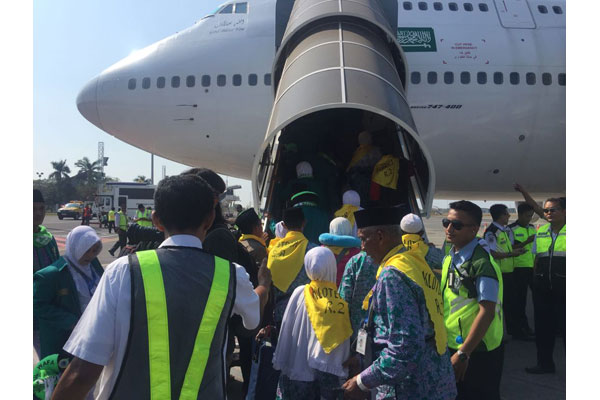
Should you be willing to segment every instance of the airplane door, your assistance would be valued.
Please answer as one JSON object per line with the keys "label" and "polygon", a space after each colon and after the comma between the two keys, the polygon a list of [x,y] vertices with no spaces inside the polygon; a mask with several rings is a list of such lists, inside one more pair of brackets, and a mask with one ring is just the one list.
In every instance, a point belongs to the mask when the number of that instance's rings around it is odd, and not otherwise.
{"label": "airplane door", "polygon": [[506,28],[535,29],[536,25],[526,0],[494,0],[495,6],[502,26]]}

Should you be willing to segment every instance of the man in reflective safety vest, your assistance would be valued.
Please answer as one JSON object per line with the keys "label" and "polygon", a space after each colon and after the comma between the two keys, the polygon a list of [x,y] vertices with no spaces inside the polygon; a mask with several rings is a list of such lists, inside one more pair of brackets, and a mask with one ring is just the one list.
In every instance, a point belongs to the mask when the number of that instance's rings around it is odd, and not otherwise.
{"label": "man in reflective safety vest", "polygon": [[164,178],[156,189],[153,221],[159,230],[164,231],[166,239],[157,250],[144,251],[120,258],[107,267],[94,296],[64,348],[74,358],[55,389],[53,399],[83,399],[96,382],[104,368],[97,399],[223,399],[226,395],[225,361],[223,351],[227,330],[227,323],[232,313],[241,315],[245,328],[252,329],[258,325],[262,308],[268,299],[268,287],[271,282],[268,268],[262,267],[258,275],[259,284],[254,290],[243,267],[202,251],[202,241],[213,221],[217,199],[213,190],[202,178],[192,175],[180,175]]}
{"label": "man in reflective safety vest", "polygon": [[115,230],[118,235],[118,241],[114,244],[112,248],[107,251],[114,256],[115,251],[120,248],[121,249],[125,248],[127,241],[127,230],[128,226],[127,219],[127,215],[123,212],[120,207],[115,215]]}
{"label": "man in reflective safety vest", "polygon": [[134,221],[135,222],[140,226],[145,227],[151,227],[153,226],[151,218],[151,214],[150,210],[146,209],[144,205],[142,204],[138,204],[138,209],[136,212],[136,217]]}
{"label": "man in reflective safety vest", "polygon": [[511,230],[514,238],[515,247],[521,246],[527,251],[514,259],[514,272],[513,270],[516,297],[514,306],[515,318],[518,327],[518,331],[512,338],[529,340],[533,333],[529,325],[526,313],[527,293],[528,286],[533,291],[532,284],[534,257],[531,251],[536,231],[534,226],[530,224],[534,212],[532,207],[528,204],[523,202],[518,204],[518,220],[508,226]]}
{"label": "man in reflective safety vest", "polygon": [[114,228],[115,230],[115,208],[113,207],[111,207],[111,209],[108,213],[108,230],[110,234]]}
{"label": "man in reflective safety vest", "polygon": [[510,216],[507,206],[503,204],[495,204],[490,207],[490,211],[493,221],[488,227],[484,234],[484,238],[489,247],[491,254],[498,265],[502,273],[503,287],[503,305],[505,316],[507,332],[509,335],[520,336],[519,326],[516,317],[515,305],[516,299],[516,289],[514,281],[514,258],[526,252],[521,248],[514,248],[514,238],[511,230],[507,227]]}
{"label": "man in reflective safety vest", "polygon": [[491,256],[481,245],[476,236],[480,226],[482,217],[481,209],[473,203],[465,200],[451,203],[448,217],[442,220],[448,242],[454,245],[444,260],[441,283],[443,298],[444,318],[447,331],[448,346],[452,355],[451,360],[456,377],[459,399],[481,399],[500,400],[499,391],[503,365],[504,351],[502,343],[503,330],[502,313],[503,286],[502,275],[499,268]]}

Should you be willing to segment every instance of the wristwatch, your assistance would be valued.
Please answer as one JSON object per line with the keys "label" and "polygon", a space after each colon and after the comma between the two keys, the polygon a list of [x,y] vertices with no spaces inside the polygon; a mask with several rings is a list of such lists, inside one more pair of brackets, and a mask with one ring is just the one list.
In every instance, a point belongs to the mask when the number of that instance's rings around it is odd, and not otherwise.
{"label": "wristwatch", "polygon": [[468,354],[464,352],[459,349],[458,351],[457,349],[457,353],[460,361],[467,361],[469,360],[469,356]]}

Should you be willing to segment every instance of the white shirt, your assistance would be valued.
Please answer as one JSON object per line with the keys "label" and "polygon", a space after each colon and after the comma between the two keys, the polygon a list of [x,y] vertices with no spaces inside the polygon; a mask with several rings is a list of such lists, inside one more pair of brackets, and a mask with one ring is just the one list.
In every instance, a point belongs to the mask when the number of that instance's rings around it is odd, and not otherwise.
{"label": "white shirt", "polygon": [[[491,251],[498,252],[497,245],[497,239],[495,234],[491,232],[487,232],[484,236],[488,246]],[[507,234],[510,241],[511,245],[514,245],[514,236],[512,231],[507,225],[506,227],[501,225],[496,222],[492,222],[492,224],[499,228],[499,229]]]}
{"label": "white shirt", "polygon": [[[65,351],[85,361],[104,366],[100,379],[99,390],[97,399],[108,399],[115,383],[125,353],[130,325],[131,301],[131,281],[128,261],[128,257],[121,257],[107,267],[89,304],[64,347]],[[236,291],[232,314],[241,315],[244,326],[248,329],[253,329],[257,327],[260,321],[260,305],[258,296],[254,291],[248,275],[243,267],[235,264],[236,272]],[[197,237],[189,235],[175,235],[166,239],[160,246],[180,246],[202,248],[202,243]],[[225,365],[225,345],[222,356]]]}

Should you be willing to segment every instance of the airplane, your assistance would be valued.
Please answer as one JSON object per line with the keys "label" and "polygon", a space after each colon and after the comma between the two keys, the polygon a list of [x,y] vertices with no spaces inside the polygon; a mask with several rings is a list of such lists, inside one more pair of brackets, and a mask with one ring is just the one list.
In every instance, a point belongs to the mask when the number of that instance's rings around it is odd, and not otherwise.
{"label": "airplane", "polygon": [[[107,68],[85,85],[76,100],[80,113],[98,128],[138,148],[190,166],[204,166],[233,177],[253,180],[254,204],[265,204],[276,169],[281,134],[305,126],[317,126],[320,118],[343,120],[341,109],[362,112],[362,120],[382,118],[396,127],[404,156],[418,163],[412,190],[425,214],[430,214],[434,194],[438,198],[498,199],[517,200],[521,196],[511,188],[515,180],[523,184],[537,198],[564,194],[566,182],[565,71],[565,1],[540,0],[417,1],[349,0],[235,0],[226,2],[188,28],[146,47]],[[341,90],[341,98],[334,101],[325,99]]]}

